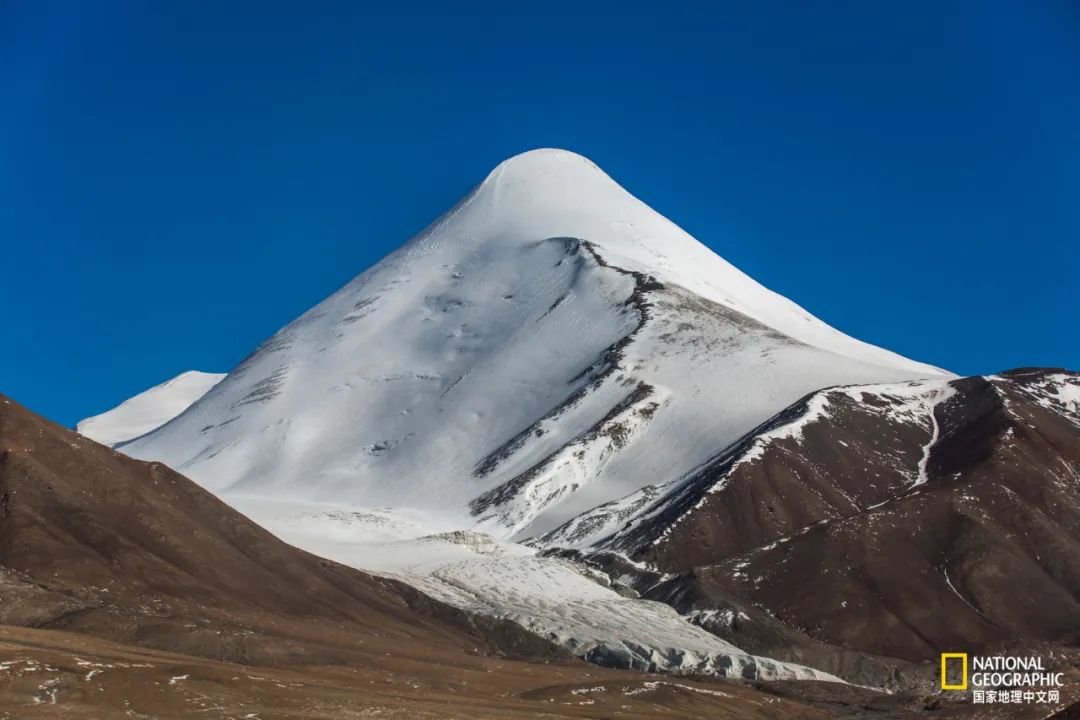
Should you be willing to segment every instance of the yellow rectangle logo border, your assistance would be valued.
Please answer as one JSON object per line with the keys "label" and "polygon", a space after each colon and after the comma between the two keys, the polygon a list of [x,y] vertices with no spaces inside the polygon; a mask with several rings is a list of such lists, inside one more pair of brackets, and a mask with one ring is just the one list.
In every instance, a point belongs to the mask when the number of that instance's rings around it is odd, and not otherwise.
{"label": "yellow rectangle logo border", "polygon": [[[968,653],[941,653],[941,688],[944,690],[966,690],[968,686]],[[947,681],[947,661],[950,659],[962,659],[962,682],[959,684],[949,684]]]}

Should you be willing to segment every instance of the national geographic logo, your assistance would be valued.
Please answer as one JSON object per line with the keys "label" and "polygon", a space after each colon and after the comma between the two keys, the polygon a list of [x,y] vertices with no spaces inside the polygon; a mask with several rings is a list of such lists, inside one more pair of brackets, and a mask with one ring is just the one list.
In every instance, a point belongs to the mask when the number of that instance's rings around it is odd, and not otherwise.
{"label": "national geographic logo", "polygon": [[966,690],[968,686],[968,653],[941,653],[941,689],[946,690]]}
{"label": "national geographic logo", "polygon": [[1060,701],[1060,695],[1064,674],[1060,672],[1046,671],[1042,658],[1035,656],[973,656],[970,661],[967,653],[941,653],[940,682],[942,690],[953,691],[965,691],[971,688],[972,702],[977,704],[992,703],[1056,703]]}

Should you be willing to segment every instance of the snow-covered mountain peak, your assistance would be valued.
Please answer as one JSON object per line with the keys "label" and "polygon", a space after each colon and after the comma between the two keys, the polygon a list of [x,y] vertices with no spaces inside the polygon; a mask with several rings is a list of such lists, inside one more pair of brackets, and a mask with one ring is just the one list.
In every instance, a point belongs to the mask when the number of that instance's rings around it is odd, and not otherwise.
{"label": "snow-covered mountain peak", "polygon": [[75,428],[77,432],[102,444],[115,445],[135,438],[154,430],[180,414],[223,379],[225,374],[208,373],[197,371],[186,371],[163,383],[148,389],[104,413],[80,421]]}
{"label": "snow-covered mountain peak", "polygon": [[517,203],[534,202],[550,210],[569,211],[577,213],[602,212],[606,209],[592,203],[598,196],[611,198],[621,195],[632,200],[630,195],[598,166],[588,158],[568,150],[543,148],[525,152],[511,157],[497,165],[479,186],[478,191],[493,191],[502,193],[504,197],[513,196]]}
{"label": "snow-covered mountain peak", "polygon": [[677,253],[679,245],[700,246],[695,240],[629,193],[588,158],[567,150],[544,148],[521,153],[502,162],[460,203],[432,227],[451,234],[462,230],[462,236],[480,241],[528,243],[554,237],[573,237],[585,239],[614,252],[636,243],[652,247],[657,253],[665,246]]}
{"label": "snow-covered mountain peak", "polygon": [[405,245],[268,339],[217,387],[171,423],[123,447],[130,455],[163,461],[217,491],[412,509],[449,516],[443,531],[477,527],[498,537],[529,537],[552,529],[583,511],[688,471],[806,393],[831,385],[894,381],[939,375],[941,371],[847,337],[751,279],[638,199],[579,154],[538,149],[503,162],[463,200]]}
{"label": "snow-covered mountain peak", "polygon": [[562,177],[565,181],[574,177],[580,180],[586,177],[590,177],[610,183],[615,183],[599,166],[588,158],[573,151],[560,148],[537,148],[514,155],[499,163],[488,176],[487,181],[499,176],[522,175],[526,181],[534,182],[543,177]]}
{"label": "snow-covered mountain peak", "polygon": [[948,373],[851,338],[827,325],[791,301],[765,288],[626,190],[588,158],[568,150],[544,148],[525,152],[501,162],[473,191],[402,250],[411,256],[437,254],[448,242],[458,246],[460,253],[470,257],[483,257],[517,247],[525,254],[539,242],[561,238],[582,239],[595,247],[603,263],[653,277],[661,282],[682,287],[708,300],[735,310],[799,341],[874,364],[934,375]]}

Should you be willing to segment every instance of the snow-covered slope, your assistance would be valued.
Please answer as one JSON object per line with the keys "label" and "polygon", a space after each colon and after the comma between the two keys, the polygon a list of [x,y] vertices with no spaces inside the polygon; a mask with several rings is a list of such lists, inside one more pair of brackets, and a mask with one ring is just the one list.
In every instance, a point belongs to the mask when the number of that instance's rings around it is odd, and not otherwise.
{"label": "snow-covered slope", "polygon": [[[939,377],[919,381],[831,387],[812,393],[774,416],[736,443],[719,447],[716,456],[684,476],[647,486],[623,498],[578,515],[568,523],[534,540],[536,545],[585,550],[604,549],[654,561],[659,550],[682,561],[681,570],[705,563],[721,548],[758,546],[824,521],[880,506],[928,482],[927,465],[940,431],[935,411],[954,394],[951,378]],[[874,466],[867,466],[852,449],[855,437],[874,447]],[[671,562],[661,565],[670,571]],[[774,470],[784,464],[785,472]]]}
{"label": "snow-covered slope", "polygon": [[77,432],[102,444],[111,446],[136,438],[161,426],[181,413],[223,379],[226,375],[194,371],[187,371],[163,383],[136,395],[106,412],[80,421],[75,428]]}
{"label": "snow-covered slope", "polygon": [[755,282],[620,187],[587,159],[566,151],[538,149],[502,163],[460,203],[407,244],[273,336],[211,391],[170,423],[123,446],[132,456],[163,461],[217,492],[414,509],[436,513],[438,529],[480,528],[498,538],[522,539],[546,532],[589,509],[689,471],[796,399],[825,386],[942,376],[944,372],[847,337]]}

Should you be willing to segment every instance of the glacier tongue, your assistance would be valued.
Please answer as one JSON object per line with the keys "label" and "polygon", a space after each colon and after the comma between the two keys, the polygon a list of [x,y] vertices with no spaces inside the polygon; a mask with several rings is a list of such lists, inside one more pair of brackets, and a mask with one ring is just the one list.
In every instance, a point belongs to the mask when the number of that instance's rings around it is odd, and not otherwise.
{"label": "glacier tongue", "polygon": [[431,518],[387,509],[359,509],[229,496],[230,503],[285,540],[314,553],[407,582],[431,596],[472,612],[511,620],[589,661],[610,667],[742,679],[802,679],[840,681],[833,676],[804,666],[753,656],[693,624],[662,603],[625,597],[606,585],[607,577],[574,562],[537,555],[530,549],[469,530],[423,535]]}

